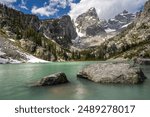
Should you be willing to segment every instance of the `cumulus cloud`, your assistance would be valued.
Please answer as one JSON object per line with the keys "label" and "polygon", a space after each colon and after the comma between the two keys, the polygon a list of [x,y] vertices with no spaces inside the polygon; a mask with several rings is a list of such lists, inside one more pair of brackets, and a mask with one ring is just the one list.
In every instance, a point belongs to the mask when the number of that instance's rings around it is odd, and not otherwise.
{"label": "cumulus cloud", "polygon": [[81,0],[80,3],[72,3],[71,6],[71,12],[70,10],[69,14],[72,18],[73,19],[74,19],[81,14],[85,12],[92,7],[95,7],[97,11],[99,18],[104,19],[108,19],[113,17],[117,14],[123,11],[124,10],[128,10],[130,12],[136,12],[138,8],[139,9],[143,4],[144,6],[144,3],[148,0]]}
{"label": "cumulus cloud", "polygon": [[38,8],[35,6],[34,5],[31,11],[33,14],[38,14],[42,16],[47,16],[54,15],[57,11],[58,13],[58,10],[50,7],[51,6],[47,6],[39,8]]}
{"label": "cumulus cloud", "polygon": [[49,0],[48,4],[46,1],[43,6],[43,7],[38,8],[37,6],[33,6],[32,10],[30,11],[34,14],[38,14],[42,16],[50,16],[56,14],[59,10],[59,8],[65,8],[70,5],[71,5],[71,3],[75,0]]}

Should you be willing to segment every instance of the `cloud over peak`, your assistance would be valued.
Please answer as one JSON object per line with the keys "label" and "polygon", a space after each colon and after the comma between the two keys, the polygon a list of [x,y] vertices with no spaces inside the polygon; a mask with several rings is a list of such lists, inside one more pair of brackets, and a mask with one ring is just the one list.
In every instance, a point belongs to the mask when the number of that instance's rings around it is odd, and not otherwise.
{"label": "cloud over peak", "polygon": [[42,16],[47,16],[47,17],[51,15],[53,15],[59,10],[49,7],[51,6],[47,6],[38,8],[35,6],[34,5],[31,11],[33,14],[38,14]]}
{"label": "cloud over peak", "polygon": [[114,15],[115,15],[123,11],[124,10],[128,10],[130,12],[135,12],[148,0],[81,0],[80,3],[72,3],[71,6],[71,12],[70,10],[69,14],[72,18],[73,19],[74,19],[79,15],[85,12],[92,7],[95,7],[97,11],[99,18],[104,19],[108,19],[114,17]]}

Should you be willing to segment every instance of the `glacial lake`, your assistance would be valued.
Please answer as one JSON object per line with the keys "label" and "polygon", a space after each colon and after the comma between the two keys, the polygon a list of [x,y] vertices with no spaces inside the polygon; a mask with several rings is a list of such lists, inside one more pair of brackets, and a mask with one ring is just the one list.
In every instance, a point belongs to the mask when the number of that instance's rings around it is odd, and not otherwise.
{"label": "glacial lake", "polygon": [[[148,77],[143,84],[134,85],[114,84],[102,84],[94,83],[90,81],[83,79],[77,79],[76,75],[84,66],[97,62],[63,62],[61,63],[31,64],[14,64],[0,65],[0,99],[3,100],[57,100],[149,100],[150,98],[150,66],[141,66],[142,69],[146,76]],[[52,73],[61,72],[59,71],[65,72],[67,76],[70,83],[61,85],[46,87],[31,87],[31,84],[38,81],[39,80],[43,77],[48,75]]]}

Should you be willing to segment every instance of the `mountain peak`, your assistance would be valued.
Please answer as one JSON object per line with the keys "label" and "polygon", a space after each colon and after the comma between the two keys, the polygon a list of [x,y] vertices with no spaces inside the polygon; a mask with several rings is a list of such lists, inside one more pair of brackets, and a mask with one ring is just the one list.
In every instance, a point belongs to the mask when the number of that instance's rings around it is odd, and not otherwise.
{"label": "mountain peak", "polygon": [[95,7],[92,7],[88,10],[91,11],[95,11],[96,13],[96,11]]}
{"label": "mountain peak", "polygon": [[126,10],[125,10],[119,14],[116,15],[113,19],[109,19],[108,21],[109,25],[109,28],[118,30],[122,29],[122,27],[126,26],[132,22],[132,20],[133,22],[135,18],[135,14],[130,13]]}
{"label": "mountain peak", "polygon": [[97,18],[98,18],[98,16],[95,8],[93,7],[92,7],[85,13],[89,16],[93,16]]}
{"label": "mountain peak", "polygon": [[[78,35],[80,36],[79,32],[80,33],[82,33],[82,35],[89,35],[87,34],[87,30],[90,26],[90,31],[91,29],[91,25],[93,29],[94,26],[94,28],[97,27],[97,26],[99,22],[100,21],[95,8],[93,7],[92,6],[89,10],[82,14],[77,17],[75,23],[76,23],[77,31],[78,33],[79,31]],[[99,30],[99,27],[98,28]]]}
{"label": "mountain peak", "polygon": [[128,14],[128,12],[129,11],[125,10],[124,9],[123,14]]}

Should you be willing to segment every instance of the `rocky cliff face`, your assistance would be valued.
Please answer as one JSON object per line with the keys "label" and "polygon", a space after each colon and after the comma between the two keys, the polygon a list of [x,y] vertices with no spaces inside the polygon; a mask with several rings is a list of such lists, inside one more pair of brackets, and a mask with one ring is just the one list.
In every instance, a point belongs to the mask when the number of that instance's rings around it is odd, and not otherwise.
{"label": "rocky cliff face", "polygon": [[102,35],[106,33],[105,31],[100,24],[100,21],[95,8],[93,8],[89,9],[86,13],[84,13],[77,17],[76,22],[75,20],[75,24],[77,28],[79,36],[89,36]]}
{"label": "rocky cliff face", "polygon": [[75,39],[77,36],[77,34],[72,22],[70,16],[66,15],[67,16],[64,16],[59,19],[54,19],[43,21],[42,22],[39,29],[45,36],[52,39],[62,46],[66,48],[72,43],[71,40],[71,39]]}
{"label": "rocky cliff face", "polygon": [[115,16],[115,18],[111,19],[108,20],[108,28],[112,29],[119,30],[125,27],[125,25],[127,25],[133,21],[134,21],[135,17],[135,15],[131,13],[127,13],[129,12],[125,10],[123,12]]}

